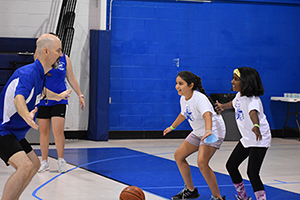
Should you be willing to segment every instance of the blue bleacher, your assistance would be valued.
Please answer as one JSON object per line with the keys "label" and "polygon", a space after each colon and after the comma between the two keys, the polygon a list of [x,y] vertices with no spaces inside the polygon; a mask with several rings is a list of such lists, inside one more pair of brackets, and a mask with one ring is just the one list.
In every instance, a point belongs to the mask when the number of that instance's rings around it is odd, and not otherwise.
{"label": "blue bleacher", "polygon": [[36,42],[37,38],[16,38],[2,37],[0,40],[0,92],[1,92],[5,84],[14,71],[15,70],[20,67],[29,63],[33,62],[33,54],[35,50]]}

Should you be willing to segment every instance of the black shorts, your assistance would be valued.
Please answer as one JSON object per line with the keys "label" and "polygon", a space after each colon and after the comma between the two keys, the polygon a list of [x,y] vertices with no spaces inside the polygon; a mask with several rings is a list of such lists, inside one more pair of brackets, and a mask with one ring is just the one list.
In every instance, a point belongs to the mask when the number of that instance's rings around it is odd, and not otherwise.
{"label": "black shorts", "polygon": [[0,134],[0,156],[2,160],[7,164],[5,165],[9,165],[8,162],[9,158],[19,151],[25,151],[26,155],[27,154],[33,150],[31,146],[25,138],[18,141],[14,135],[12,134],[7,134],[9,135],[1,136]]}
{"label": "black shorts", "polygon": [[37,117],[37,118],[44,119],[51,119],[53,117],[61,117],[65,118],[67,107],[67,105],[65,104],[56,104],[58,105],[48,106],[39,106]]}

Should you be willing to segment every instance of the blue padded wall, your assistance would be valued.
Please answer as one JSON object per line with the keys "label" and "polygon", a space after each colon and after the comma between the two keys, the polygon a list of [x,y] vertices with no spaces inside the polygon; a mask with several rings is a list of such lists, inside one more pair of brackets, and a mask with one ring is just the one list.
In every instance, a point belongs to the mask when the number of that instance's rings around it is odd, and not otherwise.
{"label": "blue padded wall", "polygon": [[[29,63],[33,62],[33,55],[29,55],[35,51],[36,42],[37,38],[16,38],[4,37],[0,37],[0,89],[0,93],[4,87],[4,86],[10,77],[16,69]],[[22,53],[30,53],[28,54],[17,54],[21,52]]]}
{"label": "blue padded wall", "polygon": [[109,125],[109,96],[110,68],[110,48],[111,38],[110,31],[90,30],[90,84],[89,121],[88,126],[87,139],[99,141],[108,141]]}
{"label": "blue padded wall", "polygon": [[[111,52],[111,61],[110,94],[112,101],[110,108],[110,130],[162,130],[173,122],[179,113],[179,97],[175,88],[175,81],[178,71],[189,70],[200,76],[207,93],[230,93],[231,86],[232,72],[235,68],[243,66],[253,67],[260,73],[265,90],[265,94],[261,97],[268,120],[272,129],[282,129],[286,115],[286,103],[271,102],[270,96],[283,96],[284,92],[295,93],[300,93],[299,85],[300,47],[300,7],[296,5],[282,4],[268,4],[223,2],[213,3],[199,3],[140,1],[127,1],[115,0],[112,7]],[[186,121],[178,129],[190,129]],[[288,125],[295,126],[295,122],[291,120]]]}
{"label": "blue padded wall", "polygon": [[37,38],[26,38],[0,37],[0,52],[34,52],[36,47],[36,42]]}

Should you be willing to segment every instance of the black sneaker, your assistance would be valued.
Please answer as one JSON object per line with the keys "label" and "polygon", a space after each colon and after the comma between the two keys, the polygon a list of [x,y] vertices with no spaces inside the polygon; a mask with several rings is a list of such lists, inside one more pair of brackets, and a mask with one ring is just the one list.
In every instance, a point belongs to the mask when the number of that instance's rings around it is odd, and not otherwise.
{"label": "black sneaker", "polygon": [[[243,200],[237,195],[235,195],[236,200]],[[248,197],[247,200],[252,200],[252,198],[250,197]]]}
{"label": "black sneaker", "polygon": [[[210,200],[221,200],[219,198],[212,195]],[[224,200],[226,200],[224,195],[222,198]]]}
{"label": "black sneaker", "polygon": [[172,200],[188,199],[195,199],[199,197],[200,197],[200,196],[197,189],[195,188],[193,192],[192,192],[185,188],[185,189],[180,192],[176,195],[172,197]]}

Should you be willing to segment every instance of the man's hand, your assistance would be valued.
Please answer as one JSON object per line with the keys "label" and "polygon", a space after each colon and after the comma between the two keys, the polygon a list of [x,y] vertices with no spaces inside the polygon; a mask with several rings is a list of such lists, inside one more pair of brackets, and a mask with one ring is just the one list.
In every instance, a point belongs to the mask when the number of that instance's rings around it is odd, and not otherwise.
{"label": "man's hand", "polygon": [[19,95],[16,96],[14,100],[14,104],[18,113],[28,125],[37,130],[39,126],[35,123],[34,118],[35,114],[37,111],[37,107],[35,107],[35,109],[30,112],[29,111],[26,104],[24,96],[19,94]]}
{"label": "man's hand", "polygon": [[26,115],[25,115],[23,119],[25,120],[28,125],[37,130],[38,130],[39,126],[37,125],[33,119],[34,119],[35,114],[37,111],[38,110],[36,106],[35,109],[30,112]]}

